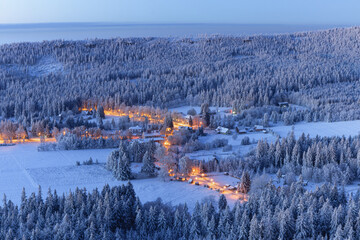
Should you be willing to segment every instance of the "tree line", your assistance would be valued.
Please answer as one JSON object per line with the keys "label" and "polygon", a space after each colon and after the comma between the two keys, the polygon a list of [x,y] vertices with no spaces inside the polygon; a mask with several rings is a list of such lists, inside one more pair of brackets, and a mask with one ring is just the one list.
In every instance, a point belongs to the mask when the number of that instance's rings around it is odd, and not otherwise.
{"label": "tree line", "polygon": [[303,188],[302,179],[290,186],[279,189],[270,184],[261,191],[252,194],[246,203],[237,202],[233,208],[229,206],[224,195],[220,196],[219,201],[207,200],[195,205],[194,209],[189,210],[186,204],[174,206],[164,203],[159,199],[152,202],[142,203],[137,197],[130,182],[126,185],[110,187],[106,184],[102,190],[95,189],[89,192],[84,189],[78,189],[65,195],[58,195],[56,191],[49,191],[43,200],[40,187],[38,194],[31,193],[28,197],[23,189],[20,206],[15,205],[4,197],[3,205],[0,209],[1,214],[0,223],[0,238],[8,240],[17,239],[100,239],[104,240],[117,239],[240,239],[248,240],[270,239],[358,239],[360,235],[360,216],[359,212],[360,204],[360,191],[347,198],[344,189],[340,189],[335,185],[324,185],[309,193]]}

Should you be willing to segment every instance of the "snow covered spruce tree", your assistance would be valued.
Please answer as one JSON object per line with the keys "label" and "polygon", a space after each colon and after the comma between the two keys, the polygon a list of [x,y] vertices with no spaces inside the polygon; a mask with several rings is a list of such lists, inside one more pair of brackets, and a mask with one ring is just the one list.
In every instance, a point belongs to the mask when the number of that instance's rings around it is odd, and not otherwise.
{"label": "snow covered spruce tree", "polygon": [[130,160],[128,156],[128,154],[126,154],[126,150],[123,144],[120,148],[121,149],[112,151],[108,157],[107,163],[106,166],[108,170],[112,171],[115,177],[120,180],[128,180],[132,178]]}
{"label": "snow covered spruce tree", "polygon": [[143,157],[143,165],[141,169],[141,172],[145,173],[149,176],[155,176],[156,174],[156,168],[154,163],[155,159],[154,158],[150,153],[151,152],[147,151],[146,152]]}
{"label": "snow covered spruce tree", "polygon": [[246,194],[250,191],[251,185],[251,181],[249,173],[246,171],[244,171],[241,178],[241,181],[238,188],[239,191]]}
{"label": "snow covered spruce tree", "polygon": [[115,170],[115,177],[120,180],[130,180],[132,177],[130,161],[126,154],[123,154],[119,159],[117,168]]}

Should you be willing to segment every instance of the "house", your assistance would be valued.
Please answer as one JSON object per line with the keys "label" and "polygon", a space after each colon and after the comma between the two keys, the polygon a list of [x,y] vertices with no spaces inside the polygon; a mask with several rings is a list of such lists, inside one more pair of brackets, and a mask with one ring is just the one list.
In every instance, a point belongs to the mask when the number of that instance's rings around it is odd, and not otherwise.
{"label": "house", "polygon": [[138,141],[140,143],[146,143],[152,141],[156,142],[154,143],[159,143],[161,144],[165,142],[166,140],[165,138],[159,137],[155,137],[153,138],[148,138],[140,139],[136,139],[136,141]]}
{"label": "house", "polygon": [[247,130],[245,129],[240,129],[237,127],[236,126],[236,130],[238,134],[246,134],[247,132]]}
{"label": "house", "polygon": [[259,125],[255,125],[254,128],[254,130],[258,132],[266,130],[263,126]]}
{"label": "house", "polygon": [[129,130],[130,131],[132,135],[142,135],[143,131],[143,128],[137,125],[138,126],[130,127]]}
{"label": "house", "polygon": [[237,132],[240,134],[246,134],[248,132],[244,129],[242,129]]}
{"label": "house", "polygon": [[279,107],[284,108],[285,108],[289,107],[289,103],[287,102],[280,102],[278,103]]}
{"label": "house", "polygon": [[153,131],[149,133],[144,133],[143,136],[143,138],[147,139],[148,138],[157,138],[162,137],[160,138],[165,138],[165,135],[162,134],[158,131]]}
{"label": "house", "polygon": [[220,127],[217,127],[215,131],[219,134],[230,134],[231,133],[229,129],[224,127],[218,126]]}

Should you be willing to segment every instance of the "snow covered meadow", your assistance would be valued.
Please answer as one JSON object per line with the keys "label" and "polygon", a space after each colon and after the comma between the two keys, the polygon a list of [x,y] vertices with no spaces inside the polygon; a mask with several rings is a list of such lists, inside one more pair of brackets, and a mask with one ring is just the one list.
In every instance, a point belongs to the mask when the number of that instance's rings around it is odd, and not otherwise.
{"label": "snow covered meadow", "polygon": [[334,136],[344,136],[346,137],[358,135],[360,132],[360,120],[356,120],[352,121],[328,122],[312,122],[310,123],[304,122],[296,124],[294,126],[276,126],[271,129],[282,137],[288,136],[286,135],[293,129],[296,137],[299,137],[303,133],[308,134],[312,137],[316,137],[317,135],[322,137],[329,136],[329,137]]}
{"label": "snow covered meadow", "polygon": [[[113,149],[82,150],[64,151],[37,152],[37,143],[30,143],[28,144],[19,144],[14,146],[0,147],[0,194],[6,194],[7,198],[11,200],[16,204],[20,204],[20,197],[23,186],[27,193],[38,191],[38,186],[42,186],[42,195],[46,196],[48,188],[55,190],[60,194],[64,193],[67,194],[70,190],[74,191],[77,188],[86,188],[89,192],[96,188],[101,189],[106,184],[113,186],[127,183],[115,179],[110,171],[106,170],[104,165],[109,154]],[[206,197],[218,199],[219,193],[200,186],[196,186],[181,182],[165,182],[159,178],[133,180],[132,183],[137,194],[142,202],[153,201],[158,198],[162,198],[163,202],[175,205],[186,202],[191,210],[197,201],[201,202]],[[98,160],[99,164],[76,166],[76,161],[82,162],[87,160],[91,157],[94,161]],[[132,167],[136,171],[139,164],[134,163]],[[221,179],[226,182],[226,178],[232,178],[224,175]],[[229,202],[232,206],[236,201],[229,199]],[[227,182],[231,183],[231,179]]]}

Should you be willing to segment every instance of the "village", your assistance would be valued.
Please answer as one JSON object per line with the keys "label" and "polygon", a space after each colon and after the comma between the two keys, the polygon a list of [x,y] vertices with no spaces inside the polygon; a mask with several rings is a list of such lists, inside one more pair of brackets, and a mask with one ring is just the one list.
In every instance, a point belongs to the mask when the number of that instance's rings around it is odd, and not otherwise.
{"label": "village", "polygon": [[[171,152],[183,148],[180,143],[179,136],[190,135],[200,130],[207,133],[204,136],[218,139],[235,134],[240,134],[248,135],[252,133],[268,133],[267,129],[260,125],[249,127],[231,129],[221,126],[215,128],[206,127],[205,118],[205,114],[213,116],[218,114],[230,116],[234,114],[230,108],[223,108],[217,111],[208,109],[206,114],[192,111],[188,113],[142,107],[128,107],[121,109],[104,109],[90,108],[82,107],[74,118],[79,119],[83,119],[97,127],[86,128],[85,126],[74,127],[73,129],[67,128],[58,129],[55,127],[50,131],[39,128],[39,133],[31,129],[20,137],[16,136],[16,134],[9,138],[4,137],[5,134],[0,135],[0,144],[7,146],[22,143],[37,143],[41,144],[54,143],[59,140],[59,136],[73,135],[81,139],[105,140],[114,139],[133,141],[137,141],[141,143],[153,141]],[[225,195],[230,198],[236,200],[246,201],[246,194],[240,191],[239,179],[226,173],[216,173],[218,172],[207,173],[200,170],[198,166],[194,166],[191,170],[190,174],[186,175],[174,172],[169,168],[169,181],[178,181],[209,189]],[[197,161],[196,157],[190,160]],[[58,118],[65,118],[62,115]],[[103,114],[101,118],[98,117]]]}

